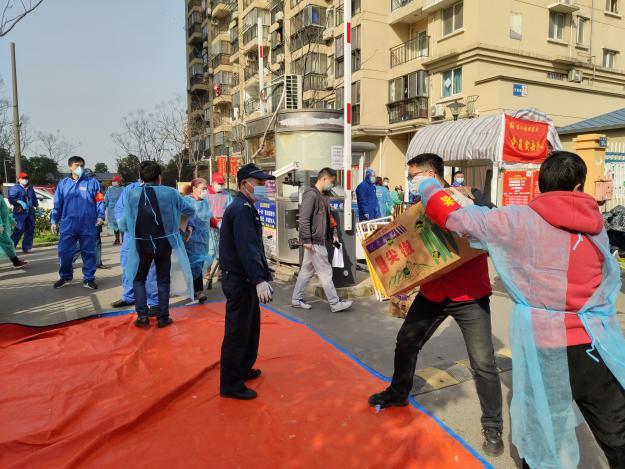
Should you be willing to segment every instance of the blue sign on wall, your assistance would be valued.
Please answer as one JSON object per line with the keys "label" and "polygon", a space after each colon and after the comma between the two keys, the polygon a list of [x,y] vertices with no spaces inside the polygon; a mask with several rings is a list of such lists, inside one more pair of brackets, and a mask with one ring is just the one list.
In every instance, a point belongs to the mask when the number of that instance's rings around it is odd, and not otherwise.
{"label": "blue sign on wall", "polygon": [[527,85],[523,84],[513,84],[513,96],[518,97],[527,97],[528,95],[528,89]]}
{"label": "blue sign on wall", "polygon": [[276,205],[275,201],[261,201],[254,204],[259,213],[262,225],[267,228],[276,228]]}
{"label": "blue sign on wall", "polygon": [[604,136],[599,138],[599,146],[602,148],[606,148],[607,146],[607,137]]}

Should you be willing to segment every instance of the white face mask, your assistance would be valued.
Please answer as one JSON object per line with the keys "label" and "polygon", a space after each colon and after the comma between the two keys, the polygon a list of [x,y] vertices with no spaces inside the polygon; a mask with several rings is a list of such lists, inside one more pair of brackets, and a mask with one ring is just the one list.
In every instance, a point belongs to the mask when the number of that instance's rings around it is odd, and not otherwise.
{"label": "white face mask", "polygon": [[199,196],[200,199],[206,199],[207,195],[208,197],[208,192],[206,189],[202,191]]}
{"label": "white face mask", "polygon": [[29,183],[28,179],[20,179],[19,181],[20,185],[24,186],[24,187],[28,186],[28,181]]}
{"label": "white face mask", "polygon": [[84,170],[82,166],[78,166],[72,171],[74,175],[76,175],[79,179],[83,174]]}
{"label": "white face mask", "polygon": [[214,191],[218,193],[223,191],[223,185],[221,184],[214,184],[213,187]]}
{"label": "white face mask", "polygon": [[110,184],[114,187],[116,187],[120,184],[117,182],[113,182]]}
{"label": "white face mask", "polygon": [[464,182],[464,178],[456,178],[455,181],[459,184],[463,184]]}

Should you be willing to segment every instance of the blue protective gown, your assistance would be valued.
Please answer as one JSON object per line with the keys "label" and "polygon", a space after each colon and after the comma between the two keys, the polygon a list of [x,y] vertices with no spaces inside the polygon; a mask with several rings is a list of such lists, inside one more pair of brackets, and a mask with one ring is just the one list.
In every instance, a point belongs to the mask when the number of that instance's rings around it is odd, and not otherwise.
{"label": "blue protective gown", "polygon": [[[23,251],[28,251],[32,249],[33,245],[35,226],[35,210],[38,206],[38,201],[33,187],[29,185],[25,188],[19,184],[15,184],[9,190],[8,199],[13,208],[13,215],[16,225],[11,237],[16,247],[23,235],[22,247]],[[28,206],[25,210],[20,202]]]}
{"label": "blue protective gown", "polygon": [[[214,217],[221,221],[226,208],[232,203],[233,199],[232,191],[227,190],[222,191],[221,193],[209,194],[209,203]],[[209,255],[215,259],[219,259],[219,246],[220,228],[211,228],[209,248]]]}
{"label": "blue protective gown", "polygon": [[384,186],[376,186],[375,189],[379,207],[380,215],[382,217],[387,217],[392,215],[393,207],[393,202],[388,188]]}
{"label": "blue protective gown", "polygon": [[[581,421],[574,407],[570,383],[565,319],[570,312],[564,311],[567,295],[567,275],[570,251],[570,233],[552,226],[529,206],[512,206],[491,210],[485,207],[470,206],[450,213],[446,223],[447,229],[460,235],[470,237],[474,247],[487,250],[504,285],[515,303],[510,326],[510,340],[512,352],[513,396],[510,407],[513,444],[530,467],[556,469],[564,467],[578,468],[579,452],[575,428]],[[601,284],[578,314],[592,342],[588,352],[592,355],[598,353],[621,386],[625,387],[625,339],[616,316],[616,300],[621,287],[620,268],[610,252],[605,228],[598,236],[580,236],[580,242],[591,242],[597,247],[604,259]],[[419,190],[424,205],[443,188],[434,179],[421,183]]]}
{"label": "blue protective gown", "polygon": [[[127,260],[130,243],[134,243],[134,239],[131,240],[130,237],[124,236],[122,246],[120,252],[120,262],[123,271],[122,278],[122,286],[123,290],[121,299],[127,303],[135,303],[133,284],[134,277],[129,277],[126,273]],[[159,306],[155,266],[153,262],[150,267],[146,281],[147,302],[149,307]],[[121,231],[125,231],[119,227],[119,221],[123,216],[125,205],[125,198],[128,191],[136,187],[138,187],[142,184],[138,181],[127,186],[123,187],[117,202],[114,207],[113,213],[116,224]]]}
{"label": "blue protective gown", "polygon": [[120,231],[117,224],[117,220],[115,217],[115,207],[121,195],[124,188],[120,186],[110,186],[105,194],[104,201],[104,207],[106,211],[107,215],[107,222],[109,233],[113,234],[114,233]]}
{"label": "blue protective gown", "polygon": [[100,185],[96,179],[83,174],[79,179],[75,180],[71,177],[67,177],[60,181],[54,195],[54,206],[51,217],[51,223],[60,225],[60,237],[58,247],[58,253],[60,261],[59,275],[61,279],[68,280],[73,279],[73,256],[76,250],[76,244],[79,243],[83,262],[83,281],[94,281],[97,263],[96,248],[97,233],[96,223],[98,218],[105,220],[103,197],[100,191]]}
{"label": "blue protective gown", "polygon": [[378,200],[376,193],[376,186],[369,179],[374,172],[370,169],[368,169],[365,174],[365,179],[356,187],[356,193],[359,216],[359,221],[370,220],[380,218],[380,212]]}
{"label": "blue protective gown", "polygon": [[[180,224],[181,216],[193,217],[195,211],[188,198],[181,196],[175,189],[165,186],[151,186],[156,194],[166,237],[172,248],[171,271],[171,293],[194,300],[193,278],[188,258],[180,231]],[[125,196],[123,215],[118,221],[121,230],[125,232],[125,236],[134,242],[129,243],[128,255],[126,263],[125,274],[134,281],[138,268],[139,262],[139,255],[135,241],[136,223],[139,203],[144,187],[135,187],[128,190]]]}
{"label": "blue protective gown", "polygon": [[192,234],[189,240],[185,242],[185,246],[194,279],[206,273],[212,264],[214,259],[209,253],[211,237],[211,230],[210,223],[212,216],[211,208],[207,199],[201,200],[194,199],[192,195],[186,197],[195,210],[195,214],[191,222],[194,227]]}

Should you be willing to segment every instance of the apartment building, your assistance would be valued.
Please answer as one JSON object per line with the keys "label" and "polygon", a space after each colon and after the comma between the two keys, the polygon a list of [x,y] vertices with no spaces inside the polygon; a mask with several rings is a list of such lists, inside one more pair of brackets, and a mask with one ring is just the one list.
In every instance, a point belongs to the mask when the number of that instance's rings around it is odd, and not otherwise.
{"label": "apartment building", "polygon": [[[354,0],[352,4],[352,94],[354,117],[353,140],[373,142],[378,148],[366,163],[398,184],[403,177],[404,155],[411,137],[424,125],[453,118],[449,104],[459,103],[463,105],[457,118],[467,118],[532,106],[550,114],[558,127],[625,107],[625,51],[621,51],[625,32],[625,0]],[[257,117],[261,111],[270,112],[279,104],[283,89],[279,84],[259,91],[258,54],[258,18],[263,23],[264,79],[267,85],[286,73],[303,76],[303,107],[343,108],[343,1],[336,0],[205,0],[186,0],[188,19],[189,116],[192,130],[205,126],[206,132],[193,132],[199,145],[208,150],[212,139],[216,156],[230,146],[236,154],[244,144],[240,123]]]}

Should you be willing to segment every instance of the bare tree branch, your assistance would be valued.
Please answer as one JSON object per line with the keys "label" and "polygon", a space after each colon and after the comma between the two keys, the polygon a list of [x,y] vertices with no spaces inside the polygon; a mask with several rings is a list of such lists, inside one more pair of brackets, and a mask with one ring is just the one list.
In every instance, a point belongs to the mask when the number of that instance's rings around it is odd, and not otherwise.
{"label": "bare tree branch", "polygon": [[63,160],[69,158],[75,151],[78,145],[68,142],[64,138],[57,129],[56,133],[46,132],[38,132],[36,137],[37,143],[37,151],[58,163]]}
{"label": "bare tree branch", "polygon": [[0,16],[0,37],[7,35],[21,20],[43,3],[43,0],[31,0],[27,2],[20,0],[21,8],[19,11],[12,14],[11,12],[15,6],[14,2],[11,0],[7,0]]}

